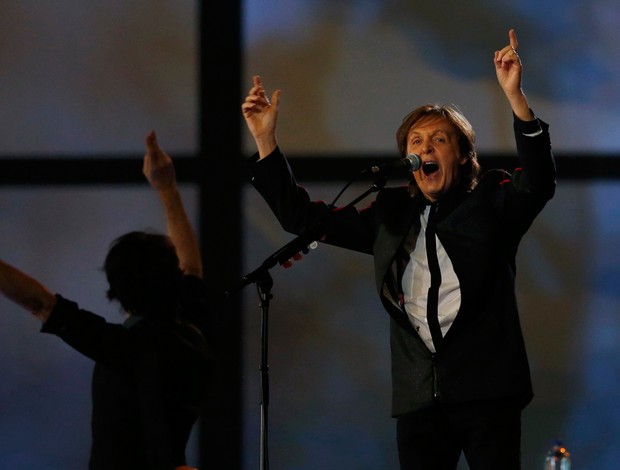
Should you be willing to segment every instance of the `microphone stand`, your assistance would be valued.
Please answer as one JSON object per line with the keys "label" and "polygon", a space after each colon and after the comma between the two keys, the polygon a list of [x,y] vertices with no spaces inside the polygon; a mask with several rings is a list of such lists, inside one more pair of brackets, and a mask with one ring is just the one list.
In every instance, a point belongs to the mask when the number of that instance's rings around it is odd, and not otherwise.
{"label": "microphone stand", "polygon": [[273,285],[273,280],[268,270],[264,270],[261,274],[256,283],[260,301],[259,306],[262,312],[261,331],[261,360],[259,369],[261,377],[260,434],[260,460],[261,464],[260,468],[265,470],[269,468],[268,459],[268,415],[267,411],[269,404],[269,380],[268,376],[269,372],[268,357],[268,322],[269,306],[270,300],[273,296],[270,292]]}
{"label": "microphone stand", "polygon": [[[273,280],[268,271],[277,264],[281,265],[287,262],[300,252],[307,252],[308,246],[325,235],[331,212],[327,218],[327,224],[320,222],[309,228],[268,257],[258,268],[243,277],[236,287],[224,294],[228,297],[252,283],[256,284],[260,302],[261,314],[261,349],[260,374],[261,378],[260,435],[260,470],[269,470],[268,444],[268,423],[269,389],[268,342],[268,321],[270,301],[273,297],[271,290],[273,286]],[[342,209],[349,208],[370,194],[379,191],[385,184],[388,178],[383,174],[379,174],[378,178],[371,184],[369,188]]]}

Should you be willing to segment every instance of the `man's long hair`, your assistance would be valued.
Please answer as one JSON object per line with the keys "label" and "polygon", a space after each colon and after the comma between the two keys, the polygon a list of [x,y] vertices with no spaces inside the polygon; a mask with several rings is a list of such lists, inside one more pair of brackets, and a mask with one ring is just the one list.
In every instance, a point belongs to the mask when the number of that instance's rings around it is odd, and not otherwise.
{"label": "man's long hair", "polygon": [[178,306],[180,283],[182,274],[175,248],[170,239],[164,235],[135,231],[126,234],[113,241],[105,260],[104,269],[109,285],[107,296],[110,300],[118,300],[125,311],[133,315],[148,317],[169,317],[175,314]]}
{"label": "man's long hair", "polygon": [[[472,190],[477,184],[480,168],[475,147],[475,133],[471,124],[456,105],[450,105],[426,104],[415,109],[405,116],[401,124],[396,133],[396,138],[399,152],[402,158],[407,156],[407,145],[409,133],[412,127],[423,119],[432,118],[434,117],[447,119],[455,129],[457,133],[460,153],[468,159],[461,167],[461,181],[468,190]],[[410,187],[413,194],[417,193],[418,188],[414,178],[411,178]]]}

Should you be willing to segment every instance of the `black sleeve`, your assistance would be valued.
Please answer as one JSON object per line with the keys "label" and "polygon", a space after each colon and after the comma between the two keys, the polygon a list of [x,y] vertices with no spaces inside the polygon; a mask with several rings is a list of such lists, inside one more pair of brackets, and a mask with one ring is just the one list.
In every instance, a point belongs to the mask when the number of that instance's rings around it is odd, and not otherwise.
{"label": "black sleeve", "polygon": [[556,184],[556,168],[551,146],[548,124],[538,118],[532,121],[522,121],[515,117],[514,122],[515,139],[519,159],[525,178],[523,182],[529,192],[546,201],[553,197]]}
{"label": "black sleeve", "polygon": [[57,301],[55,307],[47,321],[42,325],[41,332],[53,334],[59,337],[70,346],[86,356],[96,361],[104,360],[122,363],[127,349],[127,329],[120,324],[109,323],[102,317],[91,312],[79,308],[78,304],[68,300],[56,294]]}
{"label": "black sleeve", "polygon": [[258,161],[256,155],[251,160],[252,164],[250,170],[252,184],[266,202],[285,231],[298,235],[303,233],[316,236],[313,240],[365,253],[372,253],[373,241],[372,211],[366,210],[359,211],[353,206],[332,209],[325,201],[312,200],[304,187],[298,184],[284,155],[277,147],[272,154]]}

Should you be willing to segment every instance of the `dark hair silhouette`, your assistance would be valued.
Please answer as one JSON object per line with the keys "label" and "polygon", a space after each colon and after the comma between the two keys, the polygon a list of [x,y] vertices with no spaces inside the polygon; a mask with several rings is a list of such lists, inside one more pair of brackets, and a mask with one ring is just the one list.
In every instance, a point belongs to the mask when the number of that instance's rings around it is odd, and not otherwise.
{"label": "dark hair silhouette", "polygon": [[175,248],[170,239],[164,235],[136,231],[125,234],[113,241],[105,260],[104,269],[109,285],[107,296],[110,300],[119,300],[124,310],[131,314],[147,317],[167,317],[174,316],[177,310],[179,297],[180,282],[182,274]]}

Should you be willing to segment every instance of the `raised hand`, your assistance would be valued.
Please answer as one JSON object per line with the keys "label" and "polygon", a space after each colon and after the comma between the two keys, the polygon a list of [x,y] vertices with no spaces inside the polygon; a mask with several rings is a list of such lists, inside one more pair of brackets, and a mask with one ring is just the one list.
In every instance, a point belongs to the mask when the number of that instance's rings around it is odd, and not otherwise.
{"label": "raised hand", "polygon": [[522,75],[523,69],[521,60],[517,51],[518,47],[518,41],[514,29],[509,29],[509,44],[494,53],[494,62],[498,82],[510,103],[514,113],[522,120],[530,120],[534,118],[522,89]]}
{"label": "raised hand", "polygon": [[154,130],[150,131],[145,138],[146,153],[144,157],[143,172],[146,178],[157,193],[162,203],[166,220],[167,233],[176,249],[181,268],[185,273],[201,277],[203,272],[200,248],[196,236],[187,216],[177,185],[176,177],[172,158],[159,147]]}
{"label": "raised hand", "polygon": [[498,51],[495,51],[494,59],[497,78],[500,85],[506,94],[513,93],[517,93],[521,91],[522,64],[519,55],[517,51],[518,47],[518,41],[515,32],[511,28],[509,35],[510,44]]}
{"label": "raised hand", "polygon": [[247,125],[255,140],[261,158],[266,156],[274,150],[277,145],[277,140],[275,135],[278,113],[280,94],[280,90],[275,90],[271,96],[271,101],[267,96],[259,76],[253,76],[253,85],[241,106],[241,109]]}
{"label": "raised hand", "polygon": [[154,189],[159,190],[170,189],[176,187],[176,177],[173,163],[171,157],[159,147],[155,133],[152,129],[145,139],[146,153],[144,157],[143,172],[148,181]]}

